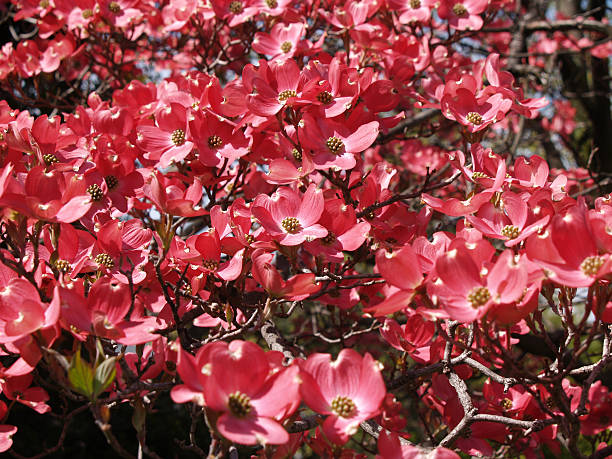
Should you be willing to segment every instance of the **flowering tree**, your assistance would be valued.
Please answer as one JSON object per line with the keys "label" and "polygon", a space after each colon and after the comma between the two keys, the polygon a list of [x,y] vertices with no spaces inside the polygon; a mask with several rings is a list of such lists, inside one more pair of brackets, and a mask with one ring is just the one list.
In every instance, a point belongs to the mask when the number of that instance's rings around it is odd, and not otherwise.
{"label": "flowering tree", "polygon": [[[602,458],[612,454],[612,203],[608,194],[612,174],[609,71],[612,31],[604,1],[593,1],[585,13],[566,0],[557,6],[523,0],[388,0],[384,1],[194,0],[14,0],[2,3],[0,69],[0,241],[0,451],[39,458],[69,450],[82,423],[99,429],[113,455],[124,457],[368,457],[542,457],[549,455]],[[29,445],[19,437],[34,421],[40,441]],[[37,412],[33,422],[22,422],[24,409]],[[175,451],[155,449],[160,438]],[[150,435],[155,423],[169,426]],[[59,433],[45,427],[59,421]]]}

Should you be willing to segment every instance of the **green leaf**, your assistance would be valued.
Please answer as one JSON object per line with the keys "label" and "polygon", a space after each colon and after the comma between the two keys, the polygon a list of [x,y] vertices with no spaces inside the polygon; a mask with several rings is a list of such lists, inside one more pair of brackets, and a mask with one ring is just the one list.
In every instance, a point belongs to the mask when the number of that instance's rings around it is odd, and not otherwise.
{"label": "green leaf", "polygon": [[80,347],[73,357],[68,372],[68,378],[74,390],[81,394],[86,396],[92,400],[94,392],[93,387],[94,373],[91,366],[81,358]]}
{"label": "green leaf", "polygon": [[96,368],[93,383],[93,394],[94,398],[95,398],[107,389],[111,385],[115,378],[116,374],[116,357],[110,357],[104,361]]}
{"label": "green leaf", "polygon": [[134,411],[132,417],[132,424],[137,432],[143,432],[144,430],[146,419],[146,409],[141,399],[137,399],[134,403]]}

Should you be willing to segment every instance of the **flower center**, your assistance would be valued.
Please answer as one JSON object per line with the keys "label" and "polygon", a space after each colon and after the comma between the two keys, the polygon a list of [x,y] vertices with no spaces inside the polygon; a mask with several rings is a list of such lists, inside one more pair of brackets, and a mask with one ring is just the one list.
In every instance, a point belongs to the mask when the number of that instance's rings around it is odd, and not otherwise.
{"label": "flower center", "polygon": [[598,272],[601,267],[604,263],[604,259],[599,256],[589,256],[581,263],[580,268],[583,273],[590,276],[595,276]]}
{"label": "flower center", "polygon": [[232,13],[237,14],[241,13],[243,11],[243,7],[242,2],[238,1],[232,1],[229,6],[229,9]]}
{"label": "flower center", "polygon": [[483,172],[479,171],[477,171],[473,173],[472,176],[473,179],[482,178],[488,178],[488,175]]}
{"label": "flower center", "polygon": [[242,418],[248,415],[251,410],[251,406],[250,399],[247,395],[237,391],[228,395],[228,407],[230,411],[234,416],[238,418]]}
{"label": "flower center", "polygon": [[49,165],[60,162],[59,161],[59,159],[53,154],[45,154],[44,156],[43,154],[43,159],[46,164]]}
{"label": "flower center", "polygon": [[517,226],[511,225],[507,225],[501,230],[501,234],[509,239],[515,239],[519,236],[521,232],[519,228]]}
{"label": "flower center", "polygon": [[478,113],[474,112],[470,112],[466,115],[466,119],[471,123],[475,125],[479,125],[482,124],[483,120],[482,116]]}
{"label": "flower center", "polygon": [[356,408],[354,402],[350,398],[343,396],[337,396],[332,400],[331,404],[331,408],[334,413],[341,417],[346,418],[351,417],[354,413]]}
{"label": "flower center", "polygon": [[473,308],[477,308],[487,303],[491,296],[490,293],[486,287],[474,287],[469,293],[467,297],[468,300],[471,304]]}
{"label": "flower center", "polygon": [[302,154],[298,149],[294,148],[293,150],[292,148],[292,154],[294,158],[298,161],[301,161],[302,159]]}
{"label": "flower center", "polygon": [[86,190],[90,195],[92,200],[95,201],[99,201],[103,199],[104,193],[103,191],[98,184],[94,184],[89,186],[88,186]]}
{"label": "flower center", "polygon": [[452,10],[455,15],[460,17],[465,15],[467,13],[467,9],[466,8],[463,4],[459,3],[457,3],[453,6]]}
{"label": "flower center", "polygon": [[111,190],[115,189],[118,185],[119,181],[116,176],[112,175],[108,175],[105,177],[105,181],[109,190]]}
{"label": "flower center", "polygon": [[331,245],[336,239],[336,238],[335,234],[330,231],[328,231],[328,233],[325,237],[321,239],[321,242],[325,245]]}
{"label": "flower center", "polygon": [[112,1],[109,5],[108,7],[111,12],[116,15],[117,15],[121,13],[121,7],[118,2],[114,1]]}
{"label": "flower center", "polygon": [[57,259],[54,264],[57,270],[63,273],[66,273],[70,271],[71,267],[70,263],[66,260],[61,259]]}
{"label": "flower center", "polygon": [[249,234],[248,233],[245,237],[245,241],[249,244],[251,244],[255,242],[255,237],[253,235]]}
{"label": "flower center", "polygon": [[41,0],[39,4],[39,5],[41,9],[46,9],[49,5],[50,4],[49,0]]}
{"label": "flower center", "polygon": [[281,92],[278,96],[278,100],[282,102],[287,100],[288,98],[297,96],[297,92],[295,90],[291,90],[289,89]]}
{"label": "flower center", "polygon": [[327,139],[326,144],[330,152],[334,154],[339,154],[344,147],[342,140],[337,137],[334,136]]}
{"label": "flower center", "polygon": [[181,129],[177,129],[172,133],[171,138],[172,142],[177,146],[182,146],[185,142],[185,132]]}
{"label": "flower center", "polygon": [[421,1],[419,0],[410,0],[410,7],[413,9],[417,9],[421,7]]}
{"label": "flower center", "polygon": [[89,9],[86,9],[82,11],[82,15],[83,19],[88,19],[94,15],[93,10]]}
{"label": "flower center", "polygon": [[218,267],[219,263],[215,260],[210,259],[203,262],[203,267],[208,270],[211,271],[216,271]]}
{"label": "flower center", "polygon": [[326,91],[321,91],[317,96],[317,100],[323,104],[327,104],[331,103],[334,99],[332,94],[330,92]]}
{"label": "flower center", "polygon": [[95,262],[100,266],[104,266],[107,268],[112,269],[114,266],[114,262],[110,255],[106,253],[99,253],[95,258]]}
{"label": "flower center", "polygon": [[504,410],[508,410],[512,408],[513,404],[512,402],[509,398],[505,398],[501,400],[500,405]]}
{"label": "flower center", "polygon": [[277,7],[278,6],[278,2],[275,0],[266,0],[266,3],[269,8],[273,9]]}
{"label": "flower center", "polygon": [[281,44],[280,48],[283,53],[287,53],[291,51],[292,47],[292,43],[288,41],[286,41]]}
{"label": "flower center", "polygon": [[220,136],[215,135],[213,135],[208,138],[208,144],[211,149],[219,148],[223,145],[223,141]]}
{"label": "flower center", "polygon": [[286,217],[282,220],[281,225],[286,232],[290,234],[295,234],[299,232],[301,228],[301,225],[299,221],[296,217]]}

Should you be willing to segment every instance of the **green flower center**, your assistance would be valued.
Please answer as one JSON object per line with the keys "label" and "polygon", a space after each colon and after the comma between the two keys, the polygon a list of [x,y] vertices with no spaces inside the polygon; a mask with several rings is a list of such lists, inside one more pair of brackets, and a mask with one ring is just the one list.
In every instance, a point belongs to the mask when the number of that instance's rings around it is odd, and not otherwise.
{"label": "green flower center", "polygon": [[327,104],[331,103],[334,99],[332,94],[330,92],[326,91],[321,91],[317,96],[317,100],[323,104]]}
{"label": "green flower center", "polygon": [[509,239],[515,239],[519,236],[521,232],[519,228],[517,226],[511,225],[507,225],[501,230],[501,234]]}
{"label": "green flower center", "polygon": [[336,239],[336,238],[335,234],[330,231],[329,231],[327,235],[323,238],[322,237],[321,242],[325,245],[331,245]]}
{"label": "green flower center", "polygon": [[185,132],[181,129],[177,129],[172,133],[171,137],[171,141],[177,146],[182,146],[185,142]]}
{"label": "green flower center", "polygon": [[114,1],[112,1],[109,5],[108,7],[111,12],[116,15],[117,15],[121,13],[121,7],[118,2]]}
{"label": "green flower center", "polygon": [[66,273],[70,271],[71,267],[70,263],[66,260],[61,259],[57,259],[54,264],[57,270],[63,273]]}
{"label": "green flower center", "polygon": [[208,138],[208,146],[212,149],[218,148],[222,146],[223,145],[223,141],[220,136],[214,135],[213,135]]}
{"label": "green flower center", "polygon": [[356,408],[354,402],[350,398],[343,396],[337,396],[332,400],[331,404],[331,408],[334,413],[341,417],[346,418],[351,417],[355,412]]}
{"label": "green flower center", "polygon": [[229,6],[229,9],[231,13],[237,14],[241,13],[243,11],[243,7],[242,2],[238,1],[232,1]]}
{"label": "green flower center", "polygon": [[283,53],[287,53],[291,51],[292,47],[292,43],[288,41],[286,41],[282,43],[280,48]]}
{"label": "green flower center", "polygon": [[45,164],[49,165],[60,162],[56,155],[52,154],[45,154],[44,156],[43,154],[43,159],[45,163]]}
{"label": "green flower center", "polygon": [[298,93],[294,90],[288,89],[283,91],[278,95],[278,99],[281,103],[285,101],[291,97],[296,97]]}
{"label": "green flower center", "polygon": [[112,269],[114,266],[114,262],[110,255],[106,253],[99,253],[95,258],[95,262],[100,266],[104,266],[109,269]]}
{"label": "green flower center", "polygon": [[302,154],[298,149],[294,148],[293,150],[292,148],[292,154],[294,158],[298,161],[301,161],[302,159]]}
{"label": "green flower center", "polygon": [[512,402],[509,398],[505,398],[501,400],[500,405],[504,410],[508,410],[512,408],[513,404]]}
{"label": "green flower center", "polygon": [[247,395],[237,391],[228,395],[228,407],[232,415],[238,418],[243,418],[247,416],[250,412],[252,408],[251,406],[250,399]]}
{"label": "green flower center", "polygon": [[98,201],[102,200],[104,196],[104,192],[103,191],[98,184],[93,184],[89,186],[88,186],[86,190],[90,195],[92,200],[94,201]]}
{"label": "green flower center", "polygon": [[112,175],[108,175],[105,177],[105,181],[109,190],[113,190],[114,189],[118,186],[119,182],[119,181],[116,176]]}
{"label": "green flower center", "polygon": [[466,119],[471,123],[475,125],[479,125],[482,124],[483,120],[482,116],[478,113],[474,112],[470,112],[466,115]]}
{"label": "green flower center", "polygon": [[487,303],[491,296],[489,290],[485,287],[476,287],[468,293],[467,299],[471,304],[473,308],[477,308]]}
{"label": "green flower center", "polygon": [[583,273],[590,276],[595,276],[598,272],[601,267],[604,263],[604,259],[600,256],[589,256],[581,263],[580,268]]}
{"label": "green flower center", "polygon": [[467,11],[466,7],[462,4],[461,3],[457,3],[453,6],[452,10],[455,15],[460,17],[466,15]]}
{"label": "green flower center", "polygon": [[216,271],[218,267],[219,263],[215,260],[209,259],[210,260],[203,261],[203,267],[206,269],[210,271]]}
{"label": "green flower center", "polygon": [[327,147],[331,153],[335,154],[339,154],[344,147],[344,144],[340,138],[333,136],[335,137],[330,137],[326,142]]}
{"label": "green flower center", "polygon": [[296,217],[286,217],[282,220],[281,225],[286,232],[290,234],[295,234],[299,232],[301,228],[301,225],[299,221]]}

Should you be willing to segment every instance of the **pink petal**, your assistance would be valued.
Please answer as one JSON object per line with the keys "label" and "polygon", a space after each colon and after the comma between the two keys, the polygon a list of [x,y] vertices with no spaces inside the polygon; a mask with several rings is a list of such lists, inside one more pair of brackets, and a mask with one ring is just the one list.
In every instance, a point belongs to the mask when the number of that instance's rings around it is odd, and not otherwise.
{"label": "pink petal", "polygon": [[219,432],[226,438],[231,441],[244,445],[267,444],[283,444],[289,442],[289,435],[285,429],[277,422],[269,418],[248,416],[245,418],[240,419],[225,413],[218,418],[216,426]]}

